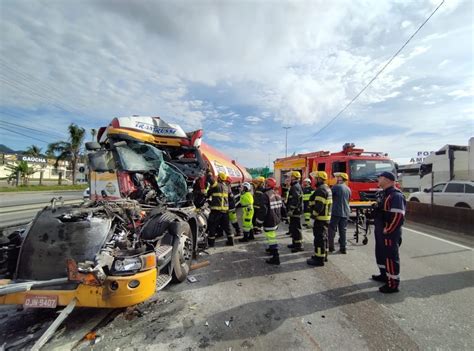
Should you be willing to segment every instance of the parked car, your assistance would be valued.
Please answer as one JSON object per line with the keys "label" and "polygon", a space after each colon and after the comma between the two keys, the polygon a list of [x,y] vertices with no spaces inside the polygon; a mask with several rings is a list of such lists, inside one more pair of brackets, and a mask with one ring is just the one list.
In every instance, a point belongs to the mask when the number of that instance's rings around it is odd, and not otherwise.
{"label": "parked car", "polygon": [[409,201],[425,203],[431,203],[431,195],[433,192],[433,202],[435,205],[450,206],[474,209],[474,182],[470,181],[450,181],[448,182],[438,183],[430,189],[425,189],[421,192],[415,192],[410,195],[408,199]]}
{"label": "parked car", "polygon": [[89,187],[85,189],[83,193],[83,197],[85,200],[90,199],[90,189]]}

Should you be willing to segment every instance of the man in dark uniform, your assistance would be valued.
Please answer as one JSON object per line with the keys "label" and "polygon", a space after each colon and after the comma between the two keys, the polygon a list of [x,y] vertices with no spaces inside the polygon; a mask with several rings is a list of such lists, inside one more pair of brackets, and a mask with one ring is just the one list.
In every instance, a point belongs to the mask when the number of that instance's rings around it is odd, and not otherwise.
{"label": "man in dark uniform", "polygon": [[281,198],[274,190],[277,181],[273,178],[268,178],[266,181],[266,185],[262,200],[261,208],[260,208],[256,222],[259,225],[263,225],[264,231],[268,246],[267,252],[271,254],[271,258],[265,261],[269,264],[280,265],[277,239],[276,238],[276,232],[281,221],[281,218],[287,215]]}
{"label": "man in dark uniform", "polygon": [[220,226],[227,236],[227,240],[226,245],[230,246],[234,246],[233,235],[230,228],[229,213],[229,198],[230,190],[226,183],[227,175],[221,172],[218,175],[218,180],[211,185],[207,193],[210,198],[210,207],[211,211],[209,217],[208,223],[209,227],[208,244],[211,248],[215,245],[216,232],[219,226]]}
{"label": "man in dark uniform", "polygon": [[231,179],[228,175],[226,179],[226,183],[228,186],[230,191],[229,192],[229,218],[230,222],[233,227],[235,232],[235,236],[238,237],[242,235],[242,230],[240,227],[237,216],[236,209],[237,206],[235,196],[232,191],[231,184],[232,179]]}
{"label": "man in dark uniform", "polygon": [[328,240],[329,252],[335,252],[334,241],[336,229],[339,229],[339,234],[340,254],[346,254],[346,233],[347,223],[351,213],[350,205],[349,205],[351,194],[351,189],[347,186],[348,176],[346,173],[335,173],[338,182],[332,188],[333,203],[328,233]]}
{"label": "man in dark uniform", "polygon": [[380,274],[372,276],[372,279],[378,281],[386,283],[378,290],[383,293],[394,293],[399,291],[400,273],[399,247],[401,244],[402,226],[404,222],[406,203],[405,197],[399,190],[394,187],[395,181],[395,175],[390,172],[382,172],[378,177],[378,186],[383,189],[379,195],[375,210],[375,223],[376,259]]}
{"label": "man in dark uniform", "polygon": [[327,258],[327,250],[328,228],[331,217],[332,197],[331,189],[329,187],[326,183],[328,178],[326,171],[318,171],[313,174],[316,179],[316,189],[310,199],[310,205],[312,209],[312,218],[314,218],[313,230],[315,254],[307,260],[307,265],[318,266],[324,266],[324,263]]}
{"label": "man in dark uniform", "polygon": [[289,247],[293,253],[297,252],[304,251],[303,246],[302,226],[301,221],[301,217],[303,213],[303,191],[300,182],[301,176],[300,172],[296,171],[291,171],[291,179],[290,188],[288,196],[287,207],[288,215],[290,223],[289,224],[289,231],[292,238],[292,244],[288,245],[288,249]]}
{"label": "man in dark uniform", "polygon": [[263,196],[264,187],[265,179],[262,175],[252,180],[252,183],[254,187],[253,198],[254,196],[254,203],[253,208],[254,206],[253,227],[253,231],[254,235],[261,234],[261,226],[257,225],[256,220],[258,216],[258,213],[261,207]]}

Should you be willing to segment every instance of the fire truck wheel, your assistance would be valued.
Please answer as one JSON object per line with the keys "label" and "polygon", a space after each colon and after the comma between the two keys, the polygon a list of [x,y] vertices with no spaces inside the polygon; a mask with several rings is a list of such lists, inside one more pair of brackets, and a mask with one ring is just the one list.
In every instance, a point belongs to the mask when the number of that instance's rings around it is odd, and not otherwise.
{"label": "fire truck wheel", "polygon": [[181,282],[186,279],[190,269],[192,259],[193,249],[192,235],[190,227],[188,223],[184,222],[174,222],[171,226],[175,228],[170,228],[170,231],[174,231],[176,234],[176,238],[174,242],[173,246],[172,262],[173,270],[172,274],[173,282]]}

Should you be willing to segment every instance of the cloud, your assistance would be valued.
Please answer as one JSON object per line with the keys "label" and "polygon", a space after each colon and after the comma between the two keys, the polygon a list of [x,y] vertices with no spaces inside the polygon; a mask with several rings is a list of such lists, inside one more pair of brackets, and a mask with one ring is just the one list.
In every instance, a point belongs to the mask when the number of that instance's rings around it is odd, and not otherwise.
{"label": "cloud", "polygon": [[226,133],[211,131],[205,132],[204,137],[204,138],[208,138],[212,140],[224,142],[231,141],[232,139],[231,135]]}

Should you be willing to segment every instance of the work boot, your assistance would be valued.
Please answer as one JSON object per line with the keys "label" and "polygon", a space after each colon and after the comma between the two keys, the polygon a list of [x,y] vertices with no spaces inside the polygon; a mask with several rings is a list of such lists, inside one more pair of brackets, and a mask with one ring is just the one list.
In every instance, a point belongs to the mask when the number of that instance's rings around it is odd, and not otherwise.
{"label": "work boot", "polygon": [[248,239],[249,241],[254,240],[255,240],[255,238],[253,230],[252,229],[249,233]]}
{"label": "work boot", "polygon": [[388,280],[387,276],[385,275],[380,274],[378,275],[372,275],[371,279],[375,281],[386,283]]}
{"label": "work boot", "polygon": [[244,232],[244,234],[243,238],[238,239],[239,242],[247,242],[249,241],[249,237],[247,232]]}
{"label": "work boot", "polygon": [[228,246],[234,246],[234,241],[233,237],[228,237],[225,245]]}
{"label": "work boot", "polygon": [[296,248],[295,247],[297,246],[293,243],[286,246],[290,249]]}
{"label": "work boot", "polygon": [[273,249],[273,256],[265,261],[266,263],[276,265],[280,265],[280,263],[279,254],[277,249]]}
{"label": "work boot", "polygon": [[379,289],[380,292],[386,294],[394,293],[399,292],[399,291],[398,287],[392,288],[386,284],[382,286]]}
{"label": "work boot", "polygon": [[208,238],[208,246],[210,247],[214,247],[215,245],[215,239],[212,239]]}
{"label": "work boot", "polygon": [[347,252],[345,248],[340,248],[339,253],[342,254],[347,254]]}
{"label": "work boot", "polygon": [[292,234],[289,232],[287,232],[284,234],[290,236]]}
{"label": "work boot", "polygon": [[273,255],[273,250],[275,249],[266,248],[265,251],[266,254]]}
{"label": "work boot", "polygon": [[304,250],[305,249],[301,246],[296,246],[292,248],[291,251],[292,253],[303,252]]}
{"label": "work boot", "polygon": [[328,251],[331,253],[333,253],[335,250],[335,248],[333,247],[329,247]]}
{"label": "work boot", "polygon": [[324,266],[324,260],[321,258],[314,256],[310,257],[312,258],[307,259],[307,261],[306,261],[308,265],[319,267],[320,266]]}

